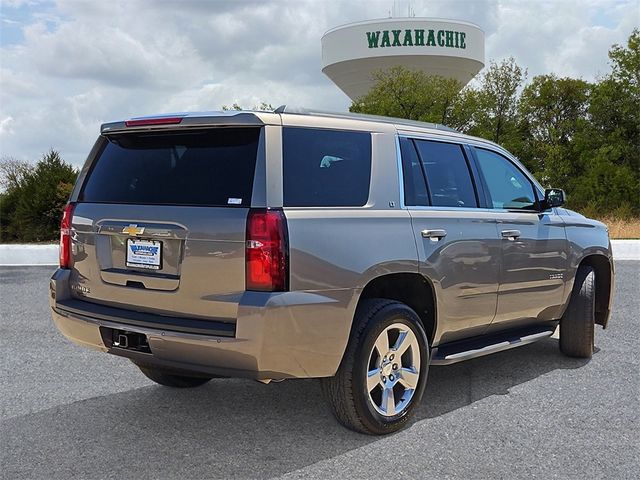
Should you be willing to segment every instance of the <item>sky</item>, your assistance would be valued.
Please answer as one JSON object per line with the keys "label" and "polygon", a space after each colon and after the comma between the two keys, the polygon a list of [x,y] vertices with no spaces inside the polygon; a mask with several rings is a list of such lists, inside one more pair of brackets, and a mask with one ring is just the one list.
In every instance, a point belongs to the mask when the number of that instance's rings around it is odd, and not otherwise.
{"label": "sky", "polygon": [[475,22],[485,31],[486,63],[513,56],[518,64],[528,69],[529,77],[550,73],[593,81],[609,71],[607,52],[613,43],[624,44],[633,28],[640,24],[640,0],[526,0],[433,0],[423,1],[391,0],[230,0],[0,0],[0,156],[36,162],[50,147],[59,151],[63,158],[76,166],[82,165],[99,132],[100,123],[141,115],[175,111],[216,110],[235,102],[248,109],[264,101],[275,106],[285,104],[341,111],[347,109],[351,101],[321,73],[321,37],[328,29],[350,22],[387,17],[395,11],[395,16],[406,16],[409,5],[417,17],[450,18]]}

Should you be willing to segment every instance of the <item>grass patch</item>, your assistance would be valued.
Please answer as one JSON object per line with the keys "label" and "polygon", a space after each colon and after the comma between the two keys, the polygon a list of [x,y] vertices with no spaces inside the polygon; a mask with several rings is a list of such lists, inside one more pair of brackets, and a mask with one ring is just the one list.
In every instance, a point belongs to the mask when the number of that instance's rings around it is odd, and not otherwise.
{"label": "grass patch", "polygon": [[640,218],[635,218],[623,219],[612,217],[597,218],[609,227],[609,235],[611,239],[640,239]]}

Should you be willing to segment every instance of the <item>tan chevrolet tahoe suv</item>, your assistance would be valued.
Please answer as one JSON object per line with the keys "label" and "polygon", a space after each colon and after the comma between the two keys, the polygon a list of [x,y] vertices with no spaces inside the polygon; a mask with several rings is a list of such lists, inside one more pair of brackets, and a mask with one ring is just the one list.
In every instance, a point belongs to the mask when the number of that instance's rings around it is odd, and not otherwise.
{"label": "tan chevrolet tahoe suv", "polygon": [[592,356],[595,324],[606,326],[610,312],[614,268],[606,226],[563,208],[563,190],[542,188],[520,162],[498,145],[439,126],[388,118],[278,108],[275,112],[213,112],[152,116],[105,124],[80,174],[61,223],[60,266],[50,281],[50,306],[58,330],[76,343],[130,359],[153,381],[171,387],[196,387],[216,377],[243,377],[267,381],[317,377],[337,419],[348,428],[374,435],[392,432],[404,426],[423,397],[429,364],[449,364],[549,338],[559,324],[561,350],[572,357]]}

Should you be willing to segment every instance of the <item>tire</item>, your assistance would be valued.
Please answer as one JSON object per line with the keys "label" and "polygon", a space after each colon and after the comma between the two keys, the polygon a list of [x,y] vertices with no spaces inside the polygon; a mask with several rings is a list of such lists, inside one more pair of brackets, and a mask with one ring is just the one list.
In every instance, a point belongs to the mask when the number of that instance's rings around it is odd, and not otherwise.
{"label": "tire", "polygon": [[592,267],[580,266],[577,271],[574,286],[568,307],[560,322],[560,349],[562,353],[570,357],[585,358],[591,358],[594,350],[595,310],[595,273]]}
{"label": "tire", "polygon": [[140,370],[147,378],[161,385],[176,388],[192,388],[200,386],[210,381],[212,377],[207,377],[187,376],[170,373],[168,371],[152,367],[137,365]]}
{"label": "tire", "polygon": [[[408,422],[415,407],[419,405],[425,388],[429,361],[429,346],[425,332],[415,311],[402,303],[385,299],[369,299],[361,302],[356,312],[351,337],[340,366],[335,376],[321,379],[322,391],[338,421],[347,428],[362,433],[377,435],[392,433],[404,427]],[[405,351],[396,358],[394,352],[398,352],[397,347]],[[381,352],[388,347],[387,353]]]}

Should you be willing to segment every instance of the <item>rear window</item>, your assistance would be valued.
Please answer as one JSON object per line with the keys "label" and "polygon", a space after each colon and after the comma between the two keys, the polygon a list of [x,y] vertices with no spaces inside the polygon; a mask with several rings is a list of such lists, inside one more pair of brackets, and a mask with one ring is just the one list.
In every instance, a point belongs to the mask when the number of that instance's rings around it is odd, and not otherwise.
{"label": "rear window", "polygon": [[371,169],[371,135],[367,132],[361,132],[290,127],[283,129],[283,185],[284,205],[292,207],[364,206],[368,200]]}
{"label": "rear window", "polygon": [[211,206],[250,206],[260,129],[258,128],[220,128],[214,130],[183,132],[126,133],[109,136],[105,146],[92,168],[81,193],[80,201],[102,203],[152,204]]}

